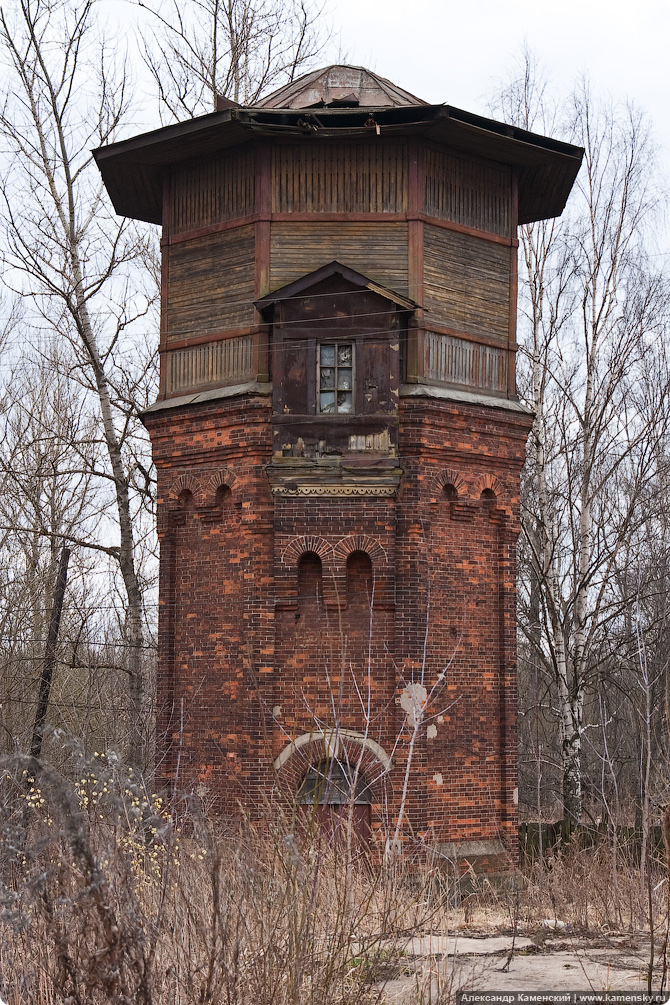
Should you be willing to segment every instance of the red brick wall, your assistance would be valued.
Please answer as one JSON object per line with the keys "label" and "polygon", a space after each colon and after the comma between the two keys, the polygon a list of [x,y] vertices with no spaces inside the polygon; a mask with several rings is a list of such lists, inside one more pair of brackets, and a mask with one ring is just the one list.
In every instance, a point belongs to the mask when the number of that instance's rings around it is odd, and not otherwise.
{"label": "red brick wall", "polygon": [[[366,749],[360,766],[373,787],[373,827],[392,825],[402,791],[410,734],[406,724],[407,685],[430,694],[427,719],[417,732],[411,764],[405,833],[444,843],[501,838],[514,842],[516,766],[515,715],[515,550],[518,528],[519,478],[530,418],[521,413],[423,398],[401,399],[399,449],[403,474],[397,498],[365,495],[272,496],[264,467],[272,458],[270,400],[262,396],[213,401],[147,415],[158,473],[161,554],[158,704],[162,778],[172,781],[179,761],[179,786],[211,794],[223,812],[235,812],[239,800],[252,812],[280,789],[294,793],[309,762],[328,754],[323,740],[303,746],[274,772],[272,763],[292,741],[306,733],[327,734],[334,726],[364,734],[391,755],[394,767],[387,776],[371,750]],[[373,610],[366,601],[366,571],[352,554],[364,551],[372,561]],[[319,556],[321,563],[311,562],[299,588],[298,562],[305,551]],[[343,745],[355,763],[361,744],[345,738]]]}

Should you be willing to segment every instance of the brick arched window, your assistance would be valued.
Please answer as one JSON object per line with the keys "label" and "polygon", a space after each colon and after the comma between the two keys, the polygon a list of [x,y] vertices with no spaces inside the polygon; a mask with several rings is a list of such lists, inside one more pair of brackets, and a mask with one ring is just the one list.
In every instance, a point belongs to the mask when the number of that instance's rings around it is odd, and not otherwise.
{"label": "brick arched window", "polygon": [[298,793],[298,802],[302,805],[347,805],[353,800],[355,805],[368,805],[372,802],[370,789],[361,772],[356,773],[355,767],[338,759],[329,759],[309,768],[302,780]]}
{"label": "brick arched window", "polygon": [[300,558],[298,564],[298,599],[299,605],[312,605],[322,600],[322,563],[320,558],[315,552],[305,552]]}
{"label": "brick arched window", "polygon": [[354,551],[348,556],[346,565],[347,601],[347,606],[362,606],[369,607],[373,597],[373,571],[371,559],[367,553],[362,551]]}
{"label": "brick arched window", "polygon": [[309,768],[303,778],[297,793],[297,801],[308,821],[318,824],[329,834],[345,836],[350,819],[355,836],[364,844],[368,844],[371,833],[371,791],[362,773],[349,763],[338,758],[325,760]]}

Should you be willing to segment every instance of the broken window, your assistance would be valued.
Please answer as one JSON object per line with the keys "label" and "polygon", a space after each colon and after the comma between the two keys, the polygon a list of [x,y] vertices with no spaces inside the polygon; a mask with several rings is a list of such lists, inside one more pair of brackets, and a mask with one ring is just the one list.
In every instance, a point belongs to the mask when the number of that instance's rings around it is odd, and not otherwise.
{"label": "broken window", "polygon": [[326,414],[349,414],[353,412],[353,342],[320,344],[318,350],[318,412]]}
{"label": "broken window", "polygon": [[370,804],[372,800],[369,787],[363,776],[354,769],[349,763],[338,760],[326,760],[308,770],[300,786],[298,793],[298,803],[302,805],[347,805],[352,801],[357,805]]}

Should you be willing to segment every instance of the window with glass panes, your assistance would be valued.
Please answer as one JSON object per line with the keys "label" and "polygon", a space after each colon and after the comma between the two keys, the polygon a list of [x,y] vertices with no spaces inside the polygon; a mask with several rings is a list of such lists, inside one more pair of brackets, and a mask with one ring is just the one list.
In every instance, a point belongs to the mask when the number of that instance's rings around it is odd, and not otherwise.
{"label": "window with glass panes", "polygon": [[329,343],[320,345],[318,360],[319,364],[318,381],[319,387],[318,408],[321,413],[353,413],[353,343]]}

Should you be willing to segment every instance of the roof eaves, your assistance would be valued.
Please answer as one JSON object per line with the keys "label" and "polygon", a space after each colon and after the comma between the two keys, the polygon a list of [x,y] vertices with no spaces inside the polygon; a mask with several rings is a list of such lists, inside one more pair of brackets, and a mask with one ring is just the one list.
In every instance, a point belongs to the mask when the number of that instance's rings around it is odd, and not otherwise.
{"label": "roof eaves", "polygon": [[473,127],[492,132],[512,140],[550,151],[568,156],[578,157],[580,162],[584,152],[583,148],[560,140],[527,130],[523,128],[475,114],[459,108],[446,104],[442,106],[449,118],[457,120]]}
{"label": "roof eaves", "polygon": [[98,164],[108,159],[145,150],[153,146],[159,146],[170,140],[204,132],[214,126],[223,125],[238,118],[239,108],[231,108],[221,111],[213,112],[149,131],[128,139],[119,141],[96,148],[91,152]]}

